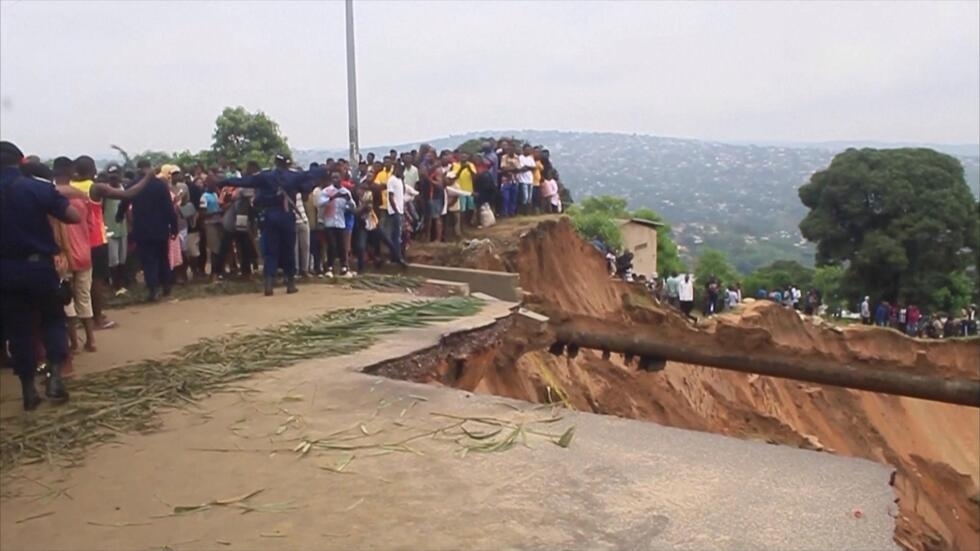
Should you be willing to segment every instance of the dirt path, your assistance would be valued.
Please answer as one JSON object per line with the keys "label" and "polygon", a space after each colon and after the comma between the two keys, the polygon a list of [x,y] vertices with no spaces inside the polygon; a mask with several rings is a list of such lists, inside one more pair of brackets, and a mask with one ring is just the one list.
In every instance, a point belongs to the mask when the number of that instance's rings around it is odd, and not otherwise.
{"label": "dirt path", "polygon": [[[96,332],[97,352],[80,352],[73,358],[76,376],[82,376],[143,359],[157,358],[204,338],[232,332],[243,332],[293,319],[308,317],[328,310],[353,307],[363,307],[414,298],[410,295],[351,290],[337,286],[310,285],[302,287],[301,292],[293,295],[280,294],[270,298],[253,295],[222,296],[156,304],[109,311],[110,317],[119,324],[117,328]],[[5,369],[0,376],[0,418],[20,414],[20,387],[11,371]]]}

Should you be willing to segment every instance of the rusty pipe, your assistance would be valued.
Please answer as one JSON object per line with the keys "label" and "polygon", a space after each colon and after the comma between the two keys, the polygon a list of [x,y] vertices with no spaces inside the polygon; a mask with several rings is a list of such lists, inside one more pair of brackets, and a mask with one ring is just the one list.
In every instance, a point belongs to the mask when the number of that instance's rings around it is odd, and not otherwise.
{"label": "rusty pipe", "polygon": [[791,362],[762,354],[749,356],[711,352],[648,335],[624,334],[608,330],[580,330],[567,325],[559,325],[555,331],[557,343],[620,353],[640,357],[665,359],[671,361],[821,384],[862,390],[980,408],[980,381],[967,379],[949,378],[883,369],[864,364],[842,364],[824,360],[798,358]]}

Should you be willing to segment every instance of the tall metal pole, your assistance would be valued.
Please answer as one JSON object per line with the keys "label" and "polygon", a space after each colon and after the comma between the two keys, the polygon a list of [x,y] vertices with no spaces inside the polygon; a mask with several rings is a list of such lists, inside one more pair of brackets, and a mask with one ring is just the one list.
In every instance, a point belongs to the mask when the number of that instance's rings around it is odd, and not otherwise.
{"label": "tall metal pole", "polygon": [[349,131],[349,157],[353,181],[358,181],[359,146],[357,108],[357,95],[354,38],[353,9],[353,0],[346,0],[345,4],[346,10],[346,40],[347,62],[348,107]]}

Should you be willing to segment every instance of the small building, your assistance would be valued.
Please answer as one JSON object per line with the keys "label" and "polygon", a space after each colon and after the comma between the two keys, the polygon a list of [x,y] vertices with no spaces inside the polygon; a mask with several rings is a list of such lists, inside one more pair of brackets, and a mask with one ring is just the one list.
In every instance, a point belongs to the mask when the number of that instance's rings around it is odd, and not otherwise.
{"label": "small building", "polygon": [[659,222],[640,218],[618,219],[624,247],[633,253],[633,270],[635,274],[648,277],[657,272],[657,229],[664,225]]}

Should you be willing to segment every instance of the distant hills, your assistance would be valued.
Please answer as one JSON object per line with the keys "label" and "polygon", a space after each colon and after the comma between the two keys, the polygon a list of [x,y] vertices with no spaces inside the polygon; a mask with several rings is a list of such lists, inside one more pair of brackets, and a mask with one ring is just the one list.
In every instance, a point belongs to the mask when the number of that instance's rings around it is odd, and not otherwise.
{"label": "distant hills", "polygon": [[[563,181],[577,198],[607,194],[626,198],[631,208],[650,207],[662,215],[673,227],[675,238],[688,258],[695,258],[699,249],[708,246],[722,250],[743,274],[777,259],[793,259],[810,266],[813,262],[813,246],[802,239],[797,226],[806,211],[798,199],[797,190],[816,171],[826,167],[836,154],[850,147],[928,147],[956,156],[964,165],[967,181],[975,193],[980,193],[980,144],[954,145],[922,144],[894,144],[875,142],[839,142],[783,144],[774,143],[742,144],[630,134],[520,130],[479,132],[425,141],[440,149],[452,149],[469,139],[482,136],[514,136],[548,147]],[[294,150],[295,159],[302,164],[347,155],[343,150]],[[380,155],[393,148],[402,151],[417,148],[418,143],[366,148]]]}

